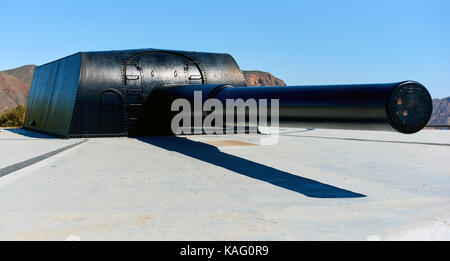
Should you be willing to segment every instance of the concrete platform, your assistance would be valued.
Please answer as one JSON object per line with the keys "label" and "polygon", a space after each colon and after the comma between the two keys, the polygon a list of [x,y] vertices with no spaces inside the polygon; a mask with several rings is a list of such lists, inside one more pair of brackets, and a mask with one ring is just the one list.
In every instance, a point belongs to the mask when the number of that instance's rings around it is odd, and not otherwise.
{"label": "concrete platform", "polygon": [[22,130],[0,130],[0,240],[261,240],[450,240],[450,130],[425,130],[412,135],[384,132],[292,129],[283,129],[277,145],[263,145],[268,135],[256,135],[118,138],[58,139]]}

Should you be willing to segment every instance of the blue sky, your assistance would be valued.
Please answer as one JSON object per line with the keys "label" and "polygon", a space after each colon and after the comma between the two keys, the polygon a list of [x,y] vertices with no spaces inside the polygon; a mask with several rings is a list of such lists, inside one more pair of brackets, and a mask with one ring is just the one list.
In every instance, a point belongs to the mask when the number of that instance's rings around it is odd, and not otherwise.
{"label": "blue sky", "polygon": [[419,1],[409,0],[371,1],[367,0],[315,1],[211,1],[93,1],[2,1],[0,20],[0,70],[12,68],[27,64],[41,64],[80,51],[108,50],[142,48],[152,48],[220,52],[226,52],[233,55],[243,70],[262,70],[270,72],[286,81],[290,85],[315,84],[389,82],[411,79],[419,81],[429,89],[433,97],[443,98],[450,95],[450,0],[435,0]]}

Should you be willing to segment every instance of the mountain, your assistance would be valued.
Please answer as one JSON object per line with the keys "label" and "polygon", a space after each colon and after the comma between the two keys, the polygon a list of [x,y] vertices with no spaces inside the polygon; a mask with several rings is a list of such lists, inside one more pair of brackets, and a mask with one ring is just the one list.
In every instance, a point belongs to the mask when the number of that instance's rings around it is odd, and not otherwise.
{"label": "mountain", "polygon": [[14,69],[2,71],[2,72],[12,76],[25,82],[30,85],[31,85],[32,80],[35,67],[37,66],[35,65],[26,65]]}
{"label": "mountain", "polygon": [[31,83],[34,71],[35,65],[28,65],[10,70],[0,71],[0,114],[7,110],[11,109],[18,105],[26,105],[30,88]]}
{"label": "mountain", "polygon": [[261,71],[242,71],[245,78],[245,81],[248,86],[286,86],[285,82],[282,80],[274,76],[270,73]]}
{"label": "mountain", "polygon": [[[36,65],[27,65],[10,70],[0,71],[0,114],[20,104],[22,105],[26,105],[33,75]],[[258,71],[242,71],[247,85],[250,86],[286,86],[285,82],[268,72]],[[433,112],[429,124],[432,125],[450,125],[450,97],[440,99],[433,99]]]}
{"label": "mountain", "polygon": [[433,111],[429,124],[432,125],[450,125],[450,96],[442,99],[433,99]]}

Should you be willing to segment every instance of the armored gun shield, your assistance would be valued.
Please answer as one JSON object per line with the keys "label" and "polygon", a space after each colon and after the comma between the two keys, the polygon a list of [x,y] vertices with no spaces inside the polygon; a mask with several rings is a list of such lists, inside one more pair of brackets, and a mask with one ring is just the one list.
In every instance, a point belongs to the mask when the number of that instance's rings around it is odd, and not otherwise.
{"label": "armored gun shield", "polygon": [[66,137],[95,136],[125,136],[132,132],[144,104],[154,88],[177,85],[199,85],[229,83],[238,86],[245,86],[244,78],[235,60],[229,54],[188,52],[147,49],[143,50],[97,52],[82,52],[36,67],[29,96],[28,104],[24,127],[28,129],[52,135]]}

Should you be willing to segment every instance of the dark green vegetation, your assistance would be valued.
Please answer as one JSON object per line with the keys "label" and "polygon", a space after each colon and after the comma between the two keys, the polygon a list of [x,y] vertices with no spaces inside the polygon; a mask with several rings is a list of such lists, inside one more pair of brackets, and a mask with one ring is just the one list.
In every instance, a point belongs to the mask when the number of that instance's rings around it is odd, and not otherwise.
{"label": "dark green vegetation", "polygon": [[26,111],[26,106],[18,105],[16,107],[12,109],[7,111],[0,116],[0,127],[21,127],[23,124]]}

